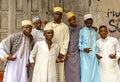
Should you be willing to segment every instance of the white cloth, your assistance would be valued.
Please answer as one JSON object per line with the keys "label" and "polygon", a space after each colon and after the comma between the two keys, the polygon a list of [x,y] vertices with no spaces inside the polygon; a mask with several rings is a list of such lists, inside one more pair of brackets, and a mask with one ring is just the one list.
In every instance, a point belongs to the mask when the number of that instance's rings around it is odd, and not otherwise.
{"label": "white cloth", "polygon": [[[27,64],[28,63],[29,49],[29,42],[28,41],[30,40],[26,39],[26,45],[25,52],[23,58],[20,58],[21,54],[21,52],[23,48],[24,38],[22,42],[22,43],[19,49],[18,50],[13,56],[16,56],[16,60],[14,61],[8,61],[10,60],[7,61],[5,69],[3,82],[28,82],[27,71],[26,63]],[[2,44],[0,44],[0,58],[3,59],[4,57],[4,55],[5,57],[7,53],[5,51]]]}
{"label": "white cloth", "polygon": [[47,24],[52,24],[52,27],[54,31],[53,42],[58,43],[58,44],[60,48],[60,53],[63,53],[61,54],[66,55],[68,49],[69,39],[69,28],[65,23],[61,22],[60,24],[56,24],[56,23],[51,22]]}
{"label": "white cloth", "polygon": [[[59,24],[53,22],[49,22],[51,23],[47,23],[53,26],[52,27],[54,31],[54,33],[53,42],[58,44],[60,48],[60,53],[64,55],[68,54],[67,53],[69,41],[69,28],[66,24],[62,22]],[[64,63],[58,63],[57,66],[57,82],[65,82],[64,68]]]}
{"label": "white cloth", "polygon": [[[119,70],[120,68],[120,56],[118,61],[119,65]],[[120,38],[118,40],[119,42],[119,46],[120,44]]]}
{"label": "white cloth", "polygon": [[[100,82],[120,82],[120,71],[118,65],[117,60],[120,55],[120,49],[119,44],[117,39],[112,37],[108,37],[105,39],[99,38],[101,39],[97,40],[97,42],[98,54],[102,56],[103,57],[99,60],[99,64],[100,76]],[[115,52],[117,57],[118,58],[114,59],[109,58],[110,53],[111,54],[115,54]]]}
{"label": "white cloth", "polygon": [[[45,41],[39,41],[38,43],[37,41],[32,51],[31,50],[30,59],[31,64],[33,62],[35,62],[35,65],[33,73],[33,78],[32,82],[56,82],[56,60],[59,53],[59,49],[58,45],[53,43],[51,46],[50,51],[47,44]],[[34,61],[34,59],[35,57],[36,58],[35,60],[37,61]]]}
{"label": "white cloth", "polygon": [[43,33],[43,31],[39,30],[38,31],[35,27],[34,30],[33,28],[31,33],[33,37],[34,41],[35,44],[37,41],[41,41],[45,39]]}

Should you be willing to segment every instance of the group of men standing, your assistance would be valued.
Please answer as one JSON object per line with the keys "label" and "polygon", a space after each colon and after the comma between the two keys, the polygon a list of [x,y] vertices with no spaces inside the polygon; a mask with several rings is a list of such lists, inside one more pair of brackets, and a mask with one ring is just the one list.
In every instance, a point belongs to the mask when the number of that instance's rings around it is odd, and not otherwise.
{"label": "group of men standing", "polygon": [[[112,74],[114,71],[118,74],[114,76],[116,77],[109,77],[109,73],[111,76],[111,72],[106,72],[106,76],[107,74],[109,79],[114,79],[113,81],[111,80],[103,80],[104,78],[100,75],[105,75],[102,73],[99,74],[99,61],[104,60],[109,60],[105,63],[112,62],[113,66],[118,64],[113,64],[115,63],[119,57],[119,53],[120,49],[119,46],[113,46],[117,44],[118,43],[112,45],[113,52],[111,52],[112,56],[110,55],[108,59],[104,58],[105,53],[102,53],[101,46],[97,45],[99,43],[98,41],[96,45],[97,31],[97,28],[92,26],[93,22],[93,18],[91,14],[84,15],[84,19],[85,27],[81,28],[81,26],[77,24],[76,23],[76,17],[74,13],[69,11],[66,15],[67,20],[69,24],[70,25],[67,25],[63,22],[61,21],[62,17],[63,9],[60,7],[55,7],[53,10],[53,21],[46,24],[43,31],[42,29],[41,31],[41,23],[42,25],[41,18],[38,16],[34,17],[32,21],[28,20],[23,20],[21,29],[23,31],[9,36],[5,39],[1,41],[0,46],[0,57],[5,63],[5,69],[3,82],[56,82],[120,82],[119,77],[119,70],[118,68],[116,72],[114,68],[113,70],[110,65],[107,67],[103,65],[103,70],[111,68]],[[107,28],[108,27],[104,26],[103,27],[99,27],[101,28],[99,32],[103,40],[108,37],[103,38],[101,34],[105,35],[105,33],[101,33],[101,29],[105,28],[105,32],[107,32]],[[29,73],[30,67],[32,67],[33,73]],[[32,31],[32,23],[35,27]],[[114,60],[115,61],[113,63],[112,60]],[[113,44],[108,42],[110,44],[109,45]],[[105,48],[106,50],[106,47],[102,47]]]}

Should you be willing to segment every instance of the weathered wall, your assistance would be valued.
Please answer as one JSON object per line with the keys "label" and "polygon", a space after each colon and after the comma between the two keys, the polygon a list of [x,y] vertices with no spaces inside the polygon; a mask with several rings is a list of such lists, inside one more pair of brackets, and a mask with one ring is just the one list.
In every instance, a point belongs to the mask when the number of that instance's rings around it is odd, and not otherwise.
{"label": "weathered wall", "polygon": [[[89,5],[90,7],[89,2],[91,0],[0,0],[0,41],[9,35],[16,32],[20,31],[21,25],[21,21],[24,19],[30,19],[31,21],[32,17],[33,17],[37,15],[40,15],[43,21],[45,20],[50,21],[52,21],[52,16],[53,8],[56,6],[61,6],[64,10],[62,22],[63,21],[67,23],[66,18],[65,16],[66,12],[70,11],[74,11],[76,13],[77,19],[77,23],[82,24],[83,24],[83,15],[89,12]],[[2,63],[0,67],[0,70],[3,70],[3,64],[1,61],[0,63]]]}
{"label": "weathered wall", "polygon": [[95,0],[93,0],[93,3],[91,5],[91,9],[92,7],[91,12],[93,14],[95,21],[94,19],[94,24],[99,27],[101,25],[107,25],[109,29],[109,35],[117,38],[120,38],[120,10],[119,3],[120,5],[120,0],[97,0],[95,4]]}

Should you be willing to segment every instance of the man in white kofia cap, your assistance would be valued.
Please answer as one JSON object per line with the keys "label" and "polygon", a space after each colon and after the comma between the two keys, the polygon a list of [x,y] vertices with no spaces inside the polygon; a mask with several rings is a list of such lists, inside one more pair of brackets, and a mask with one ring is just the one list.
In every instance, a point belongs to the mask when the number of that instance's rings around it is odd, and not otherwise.
{"label": "man in white kofia cap", "polygon": [[[93,19],[91,14],[86,14],[88,15],[84,15],[84,19],[85,27],[82,28],[79,33],[79,41],[80,57],[80,61],[81,59],[80,63],[81,67],[80,65],[81,69],[81,82],[99,82],[99,76],[98,61],[96,55],[96,41],[97,33],[93,27],[92,25],[93,23]],[[86,69],[87,68],[89,69]]]}
{"label": "man in white kofia cap", "polygon": [[[59,52],[59,46],[53,42],[52,43],[53,34],[54,36],[53,27],[52,29],[51,25],[46,25],[44,29],[44,32],[45,40],[43,41],[36,42],[35,47],[34,45],[32,52],[31,50],[30,58],[30,62],[32,66],[33,70],[34,69],[33,73],[33,77],[32,82],[57,82],[56,79],[57,75],[56,77],[56,59],[58,58]],[[35,59],[36,61],[33,60]]]}
{"label": "man in white kofia cap", "polygon": [[63,22],[61,21],[62,17],[63,11],[62,7],[55,7],[53,10],[53,21],[48,23],[47,24],[47,25],[51,25],[51,27],[52,27],[54,31],[53,42],[57,43],[58,44],[60,49],[59,54],[59,58],[61,58],[61,60],[64,60],[60,62],[62,63],[58,63],[57,66],[57,82],[64,82],[65,81],[64,70],[64,62],[62,62],[66,59],[67,49],[68,51],[69,37],[69,29],[67,25]]}
{"label": "man in white kofia cap", "polygon": [[42,23],[41,20],[40,16],[37,16],[33,17],[32,21],[34,26],[31,33],[33,37],[33,39],[34,45],[37,41],[41,41],[44,40],[43,30],[41,28]]}
{"label": "man in white kofia cap", "polygon": [[[17,32],[19,33],[12,34],[3,40],[2,41],[0,44],[0,58],[4,61],[6,65],[5,70],[3,81],[4,82],[28,82],[27,66],[29,62],[28,58],[29,56],[29,52],[31,51],[32,45],[31,46],[32,42],[31,36],[32,26],[32,22],[29,20],[23,20],[22,23],[22,32]],[[12,73],[12,78],[11,76]]]}

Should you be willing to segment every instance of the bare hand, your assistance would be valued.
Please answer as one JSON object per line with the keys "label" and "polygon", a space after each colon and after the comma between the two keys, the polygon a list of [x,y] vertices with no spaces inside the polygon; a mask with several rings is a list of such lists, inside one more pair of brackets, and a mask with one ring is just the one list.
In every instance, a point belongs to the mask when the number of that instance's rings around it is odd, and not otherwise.
{"label": "bare hand", "polygon": [[13,55],[8,55],[7,60],[15,61],[16,57],[12,56]]}
{"label": "bare hand", "polygon": [[59,57],[56,61],[56,63],[62,62],[61,61],[61,59]]}
{"label": "bare hand", "polygon": [[103,57],[98,54],[95,56],[99,59],[100,59],[102,58]]}
{"label": "bare hand", "polygon": [[69,58],[69,55],[64,55],[60,53],[58,57],[59,59],[58,58],[57,62],[60,61],[58,62],[63,62]]}
{"label": "bare hand", "polygon": [[84,52],[88,53],[93,50],[90,49],[92,48],[84,48]]}
{"label": "bare hand", "polygon": [[71,56],[69,55],[64,55],[63,58],[65,60],[69,60],[67,59]]}
{"label": "bare hand", "polygon": [[32,68],[33,70],[34,68],[35,63],[34,65],[34,63],[30,63],[30,64]]}
{"label": "bare hand", "polygon": [[27,62],[26,67],[28,67],[32,64],[28,63]]}
{"label": "bare hand", "polygon": [[97,32],[98,29],[96,29],[98,28],[93,26],[92,28]]}
{"label": "bare hand", "polygon": [[116,55],[115,54],[111,54],[108,56],[112,59],[115,59],[116,57]]}
{"label": "bare hand", "polygon": [[59,52],[58,58],[62,58],[64,55],[60,53]]}

